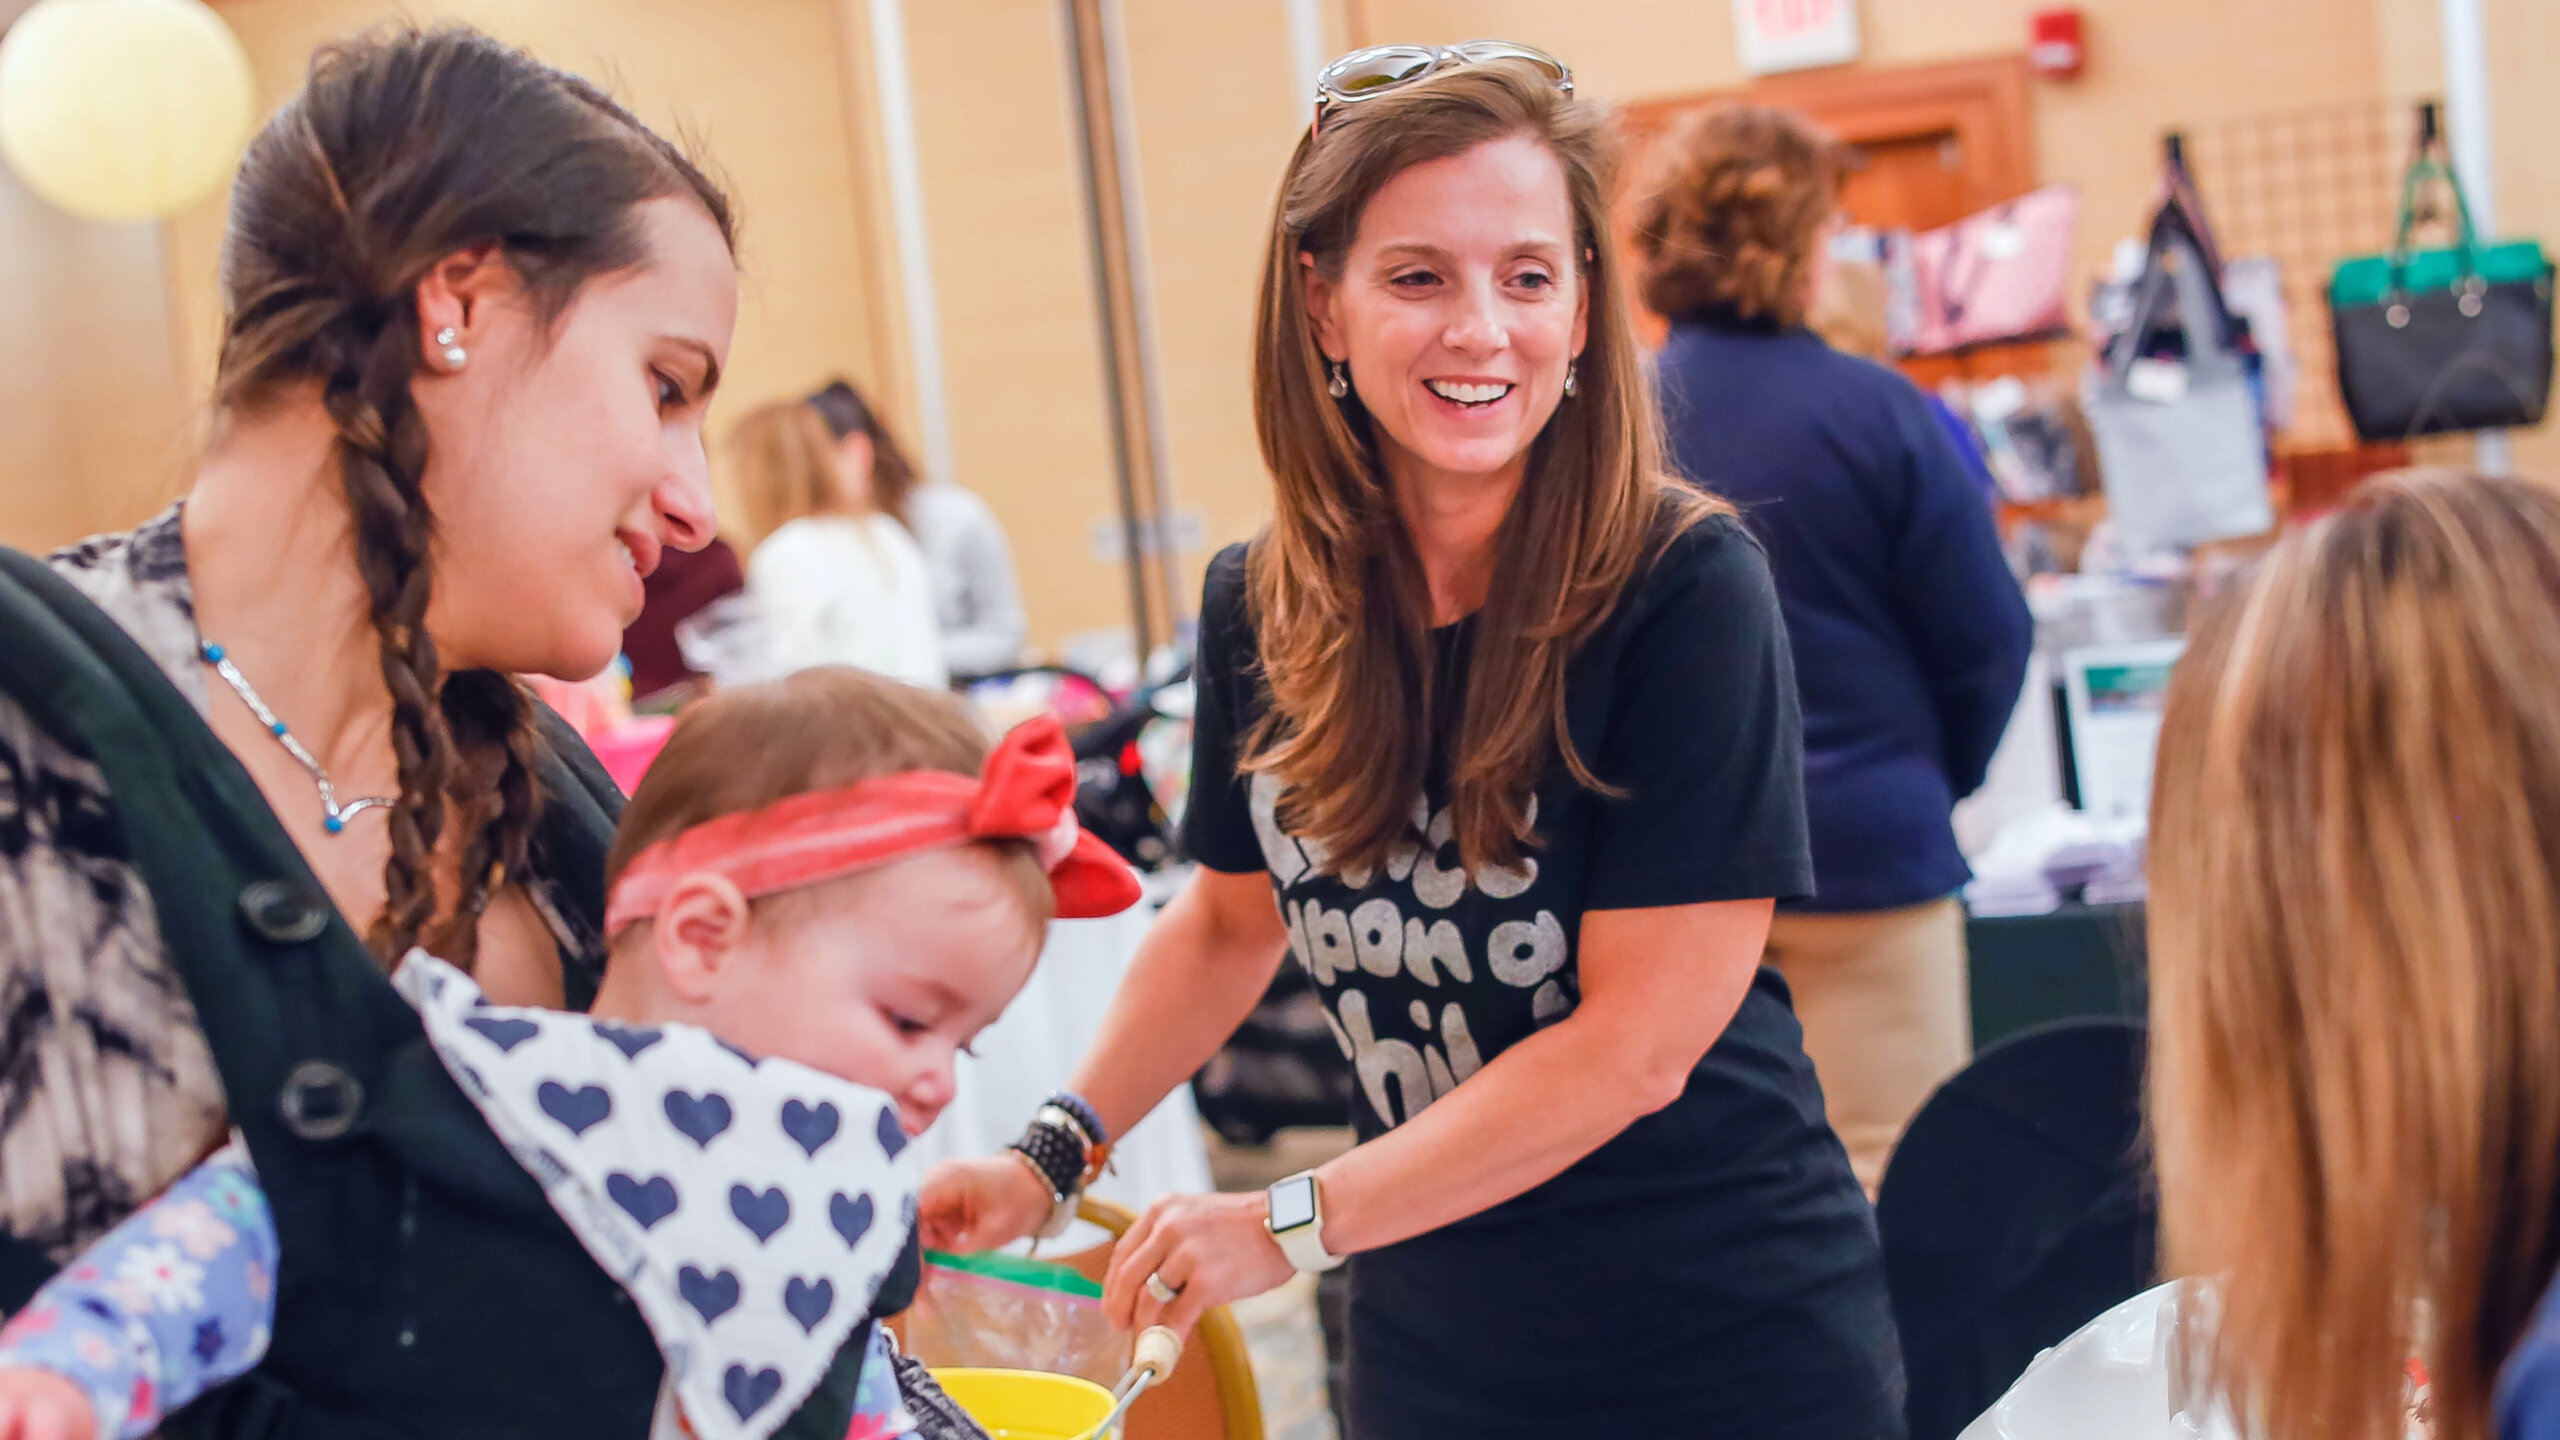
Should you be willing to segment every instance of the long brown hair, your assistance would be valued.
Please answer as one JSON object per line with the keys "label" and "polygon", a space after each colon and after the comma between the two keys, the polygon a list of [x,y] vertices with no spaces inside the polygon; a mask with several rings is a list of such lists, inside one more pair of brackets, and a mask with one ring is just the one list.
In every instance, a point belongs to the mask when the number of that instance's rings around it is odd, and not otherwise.
{"label": "long brown hair", "polygon": [[[1291,828],[1322,846],[1341,871],[1378,866],[1407,837],[1435,740],[1454,729],[1450,774],[1455,838],[1471,871],[1510,865],[1531,842],[1531,791],[1557,754],[1579,784],[1606,790],[1574,748],[1565,723],[1565,668],[1658,545],[1718,505],[1665,477],[1655,402],[1633,337],[1606,217],[1614,151],[1603,117],[1518,61],[1460,67],[1328,114],[1321,136],[1303,136],[1282,182],[1262,275],[1254,382],[1258,441],[1277,488],[1276,514],[1249,554],[1249,601],[1272,708],[1247,741],[1247,768],[1279,779]],[[1380,462],[1371,420],[1355,398],[1331,399],[1299,276],[1304,254],[1328,277],[1338,276],[1369,200],[1404,169],[1513,135],[1530,135],[1556,155],[1564,172],[1589,299],[1587,345],[1578,362],[1578,396],[1563,400],[1532,448],[1525,479],[1495,540],[1497,583],[1476,620],[1464,694],[1438,692],[1427,585]]]}
{"label": "long brown hair", "polygon": [[735,421],[725,442],[735,484],[739,537],[750,550],[788,522],[819,515],[846,515],[859,513],[847,496],[837,464],[836,449],[826,424],[812,406],[796,401],[774,401],[758,407]]}
{"label": "long brown hair", "polygon": [[[555,324],[587,279],[642,263],[647,251],[635,208],[651,198],[690,197],[730,235],[728,202],[698,168],[591,85],[464,27],[397,29],[319,51],[303,88],[251,141],[233,192],[224,256],[225,320],[214,399],[224,411],[251,410],[296,385],[316,382],[336,430],[338,469],[392,710],[399,793],[390,814],[384,909],[368,940],[386,961],[423,942],[467,967],[475,954],[479,912],[508,877],[520,874],[538,815],[535,708],[513,679],[485,669],[444,674],[427,628],[435,523],[422,488],[430,438],[410,390],[422,353],[414,288],[439,260],[481,244],[498,245],[544,325]],[[465,834],[455,906],[441,916],[431,865],[448,819]]]}
{"label": "long brown hair", "polygon": [[838,443],[858,432],[870,441],[872,452],[871,490],[875,506],[911,530],[910,498],[919,482],[918,473],[901,445],[863,393],[839,377],[812,394],[806,402],[824,421],[828,431]]}
{"label": "long brown hair", "polygon": [[2201,624],[2170,685],[2158,759],[2151,848],[2152,1106],[2170,1267],[2217,1283],[2219,1321],[2189,1354],[2194,1373],[2272,1440],[2399,1440],[2405,1360],[2428,1362],[2439,1440],[2485,1440],[2493,1381],[2560,1256],[2560,767],[2560,496],[2534,484],[2407,471],[2367,482],[2341,511],[2282,541],[2251,584]]}

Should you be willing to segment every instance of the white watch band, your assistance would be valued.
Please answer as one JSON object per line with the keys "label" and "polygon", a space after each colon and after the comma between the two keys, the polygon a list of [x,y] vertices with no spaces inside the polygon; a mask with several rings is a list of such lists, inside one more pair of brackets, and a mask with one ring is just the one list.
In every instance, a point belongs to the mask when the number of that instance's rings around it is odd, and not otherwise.
{"label": "white watch band", "polygon": [[1268,1187],[1270,1210],[1265,1225],[1289,1262],[1301,1272],[1318,1273],[1341,1267],[1347,1257],[1331,1254],[1322,1243],[1323,1213],[1321,1194],[1313,1170],[1287,1177]]}

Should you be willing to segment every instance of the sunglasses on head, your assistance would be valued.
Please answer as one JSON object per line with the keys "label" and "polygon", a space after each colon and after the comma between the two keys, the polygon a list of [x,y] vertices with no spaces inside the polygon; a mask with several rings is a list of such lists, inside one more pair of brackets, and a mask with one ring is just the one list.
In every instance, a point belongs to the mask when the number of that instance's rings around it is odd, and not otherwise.
{"label": "sunglasses on head", "polygon": [[1336,105],[1351,104],[1389,93],[1448,68],[1506,60],[1523,60],[1540,71],[1563,94],[1573,93],[1572,71],[1558,58],[1532,47],[1499,40],[1475,40],[1452,46],[1386,45],[1355,50],[1326,66],[1318,75],[1313,128],[1319,134],[1327,110]]}

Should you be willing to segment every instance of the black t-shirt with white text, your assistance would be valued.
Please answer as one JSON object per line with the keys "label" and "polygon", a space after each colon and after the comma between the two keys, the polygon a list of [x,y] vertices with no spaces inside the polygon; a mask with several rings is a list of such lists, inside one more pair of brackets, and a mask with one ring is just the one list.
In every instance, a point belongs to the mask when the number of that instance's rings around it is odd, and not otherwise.
{"label": "black t-shirt with white text", "polygon": [[[1553,759],[1532,800],[1536,843],[1517,866],[1469,876],[1452,841],[1444,754],[1414,806],[1415,837],[1375,873],[1335,874],[1320,847],[1285,831],[1276,780],[1238,773],[1238,748],[1265,705],[1245,590],[1242,545],[1211,564],[1201,619],[1193,783],[1183,831],[1189,854],[1210,870],[1270,873],[1295,957],[1312,975],[1356,1080],[1353,1123],[1364,1141],[1410,1119],[1520,1040],[1574,1012],[1580,992],[1575,950],[1585,912],[1803,895],[1811,889],[1795,679],[1764,556],[1735,519],[1719,515],[1667,541],[1568,665],[1565,715],[1579,755],[1619,797],[1589,791]],[[1630,1434],[1865,1437],[1899,1434],[1900,1373],[1871,1213],[1828,1126],[1782,981],[1764,969],[1679,1100],[1630,1126],[1554,1179],[1486,1212],[1355,1261],[1350,1419],[1360,1440],[1486,1435]],[[1472,621],[1434,632],[1442,673],[1463,684]]]}

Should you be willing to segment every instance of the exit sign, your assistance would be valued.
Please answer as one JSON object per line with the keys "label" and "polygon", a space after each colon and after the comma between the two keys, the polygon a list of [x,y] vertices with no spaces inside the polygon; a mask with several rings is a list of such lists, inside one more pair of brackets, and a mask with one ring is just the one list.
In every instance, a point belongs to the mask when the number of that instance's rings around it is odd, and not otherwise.
{"label": "exit sign", "polygon": [[1732,0],[1741,63],[1746,73],[1765,74],[1852,62],[1861,53],[1854,0]]}

